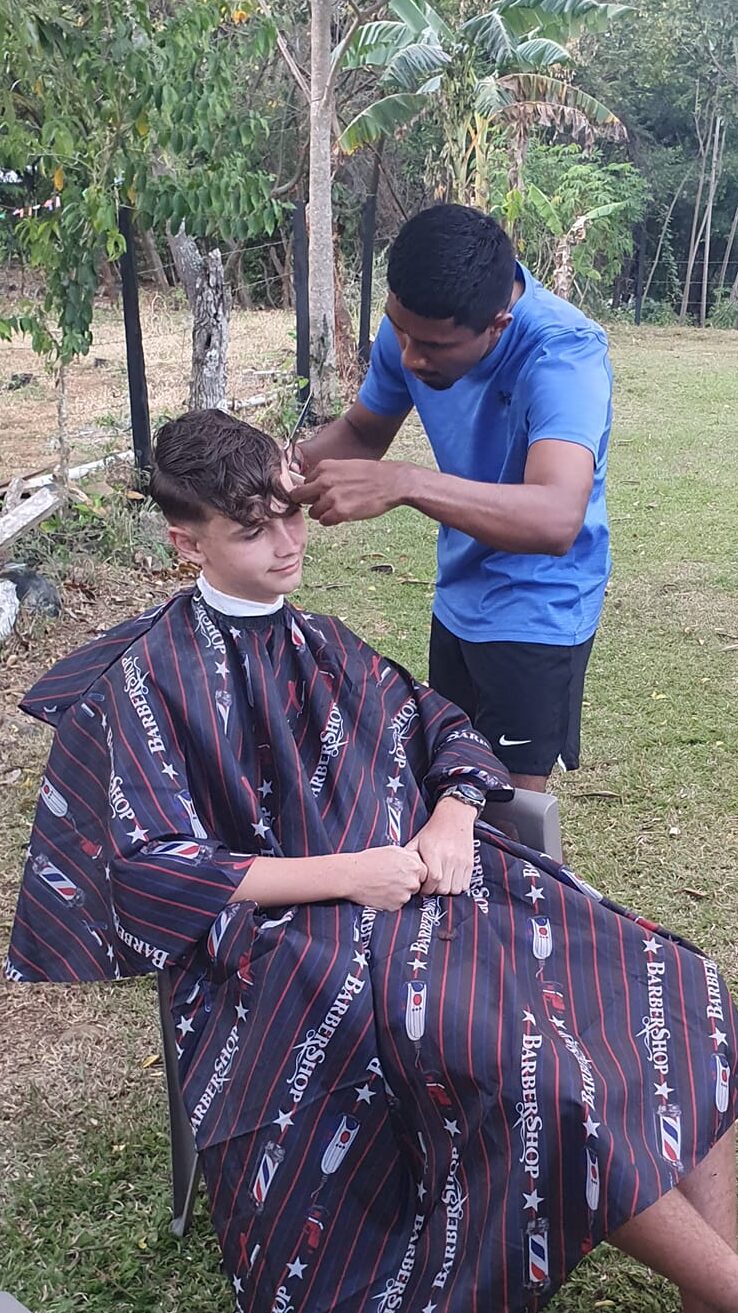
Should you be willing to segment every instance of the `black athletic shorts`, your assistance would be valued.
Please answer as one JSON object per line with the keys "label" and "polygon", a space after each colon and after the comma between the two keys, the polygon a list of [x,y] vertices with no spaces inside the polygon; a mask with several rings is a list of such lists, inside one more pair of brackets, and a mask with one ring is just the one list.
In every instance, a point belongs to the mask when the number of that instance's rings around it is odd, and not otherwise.
{"label": "black athletic shorts", "polygon": [[585,674],[594,639],[572,646],[509,642],[472,642],[457,638],[433,615],[431,635],[429,682],[435,690],[462,708],[512,774],[548,776],[556,762],[568,771],[579,767],[581,713]]}

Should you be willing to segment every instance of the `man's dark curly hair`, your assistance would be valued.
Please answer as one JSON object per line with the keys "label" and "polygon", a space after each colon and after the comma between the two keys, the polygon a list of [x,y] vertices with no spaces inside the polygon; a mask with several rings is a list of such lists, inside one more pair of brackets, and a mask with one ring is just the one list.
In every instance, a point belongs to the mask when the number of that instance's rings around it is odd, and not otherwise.
{"label": "man's dark curly hair", "polygon": [[277,442],[267,434],[218,409],[187,412],[178,419],[164,423],[157,433],[149,492],[169,522],[202,523],[214,512],[249,527],[289,511],[292,505],[281,482],[282,454]]}
{"label": "man's dark curly hair", "polygon": [[515,254],[510,239],[494,219],[478,210],[457,204],[441,204],[422,211],[407,222],[400,231],[389,253],[387,278],[390,290],[410,312],[429,319],[453,319],[458,326],[465,326],[479,334],[489,326],[497,313],[506,309],[511,299],[515,275]]}

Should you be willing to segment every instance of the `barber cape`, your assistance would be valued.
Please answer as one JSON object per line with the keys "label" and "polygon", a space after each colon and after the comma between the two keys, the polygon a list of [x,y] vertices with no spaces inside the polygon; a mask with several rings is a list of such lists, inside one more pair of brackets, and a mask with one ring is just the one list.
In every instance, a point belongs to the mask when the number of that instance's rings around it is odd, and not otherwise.
{"label": "barber cape", "polygon": [[414,897],[399,914],[344,901],[267,909],[230,899],[256,857],[323,855],[407,842],[425,822],[441,787],[463,778],[504,799],[512,794],[506,772],[462,713],[331,619],[303,614],[287,604],[271,615],[227,617],[191,591],[112,631],[56,665],[25,698],[23,708],[56,728],[29,849],[5,973],[15,981],[102,981],[168,967],[183,1093],[210,1194],[212,1214],[240,1313],[390,1313],[539,1310],[592,1246],[657,1199],[702,1159],[735,1118],[736,1014],[716,965],[677,937],[611,903],[565,868],[478,825],[471,890],[465,897]]}

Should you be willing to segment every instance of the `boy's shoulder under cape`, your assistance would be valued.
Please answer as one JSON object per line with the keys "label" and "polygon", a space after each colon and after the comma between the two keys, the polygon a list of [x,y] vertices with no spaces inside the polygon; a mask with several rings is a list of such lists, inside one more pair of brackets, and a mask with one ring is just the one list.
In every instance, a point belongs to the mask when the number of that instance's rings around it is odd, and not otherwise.
{"label": "boy's shoulder under cape", "polygon": [[57,662],[34,684],[21,700],[20,709],[44,723],[57,727],[63,715],[80,700],[103,674],[108,670],[139,640],[150,633],[165,614],[188,609],[195,589],[188,589],[178,593],[163,603],[137,616],[130,618],[85,644]]}

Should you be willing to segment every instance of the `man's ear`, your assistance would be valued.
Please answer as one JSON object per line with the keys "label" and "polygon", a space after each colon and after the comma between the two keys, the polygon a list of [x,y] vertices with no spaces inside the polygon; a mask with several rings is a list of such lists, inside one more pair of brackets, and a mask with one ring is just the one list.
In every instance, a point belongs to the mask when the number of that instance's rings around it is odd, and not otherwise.
{"label": "man's ear", "polygon": [[493,339],[497,340],[512,321],[513,316],[509,308],[498,312],[494,317],[490,325],[490,334]]}
{"label": "man's ear", "polygon": [[197,565],[202,565],[205,560],[205,556],[201,548],[195,531],[190,527],[170,524],[168,530],[169,538],[180,557]]}

